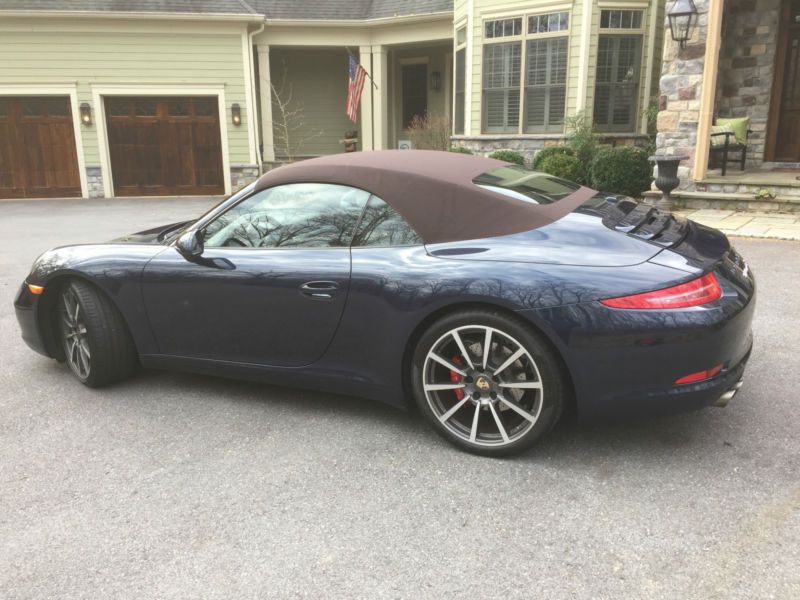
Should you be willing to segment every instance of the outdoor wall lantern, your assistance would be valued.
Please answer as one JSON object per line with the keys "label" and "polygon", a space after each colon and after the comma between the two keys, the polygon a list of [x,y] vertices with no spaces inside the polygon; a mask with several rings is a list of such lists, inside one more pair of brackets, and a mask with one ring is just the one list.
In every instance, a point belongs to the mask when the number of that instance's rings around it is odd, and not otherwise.
{"label": "outdoor wall lantern", "polygon": [[241,125],[241,111],[239,103],[233,103],[231,109],[232,121],[233,125],[237,126]]}
{"label": "outdoor wall lantern", "polygon": [[441,75],[439,71],[433,71],[430,76],[430,86],[432,90],[436,91],[440,90],[441,86]]}
{"label": "outdoor wall lantern", "polygon": [[82,124],[88,126],[92,124],[91,109],[90,105],[87,103],[82,103],[80,106],[80,120]]}
{"label": "outdoor wall lantern", "polygon": [[686,43],[691,37],[692,31],[698,20],[698,13],[693,0],[676,0],[668,14],[671,36],[674,41],[679,42],[681,48],[685,48]]}

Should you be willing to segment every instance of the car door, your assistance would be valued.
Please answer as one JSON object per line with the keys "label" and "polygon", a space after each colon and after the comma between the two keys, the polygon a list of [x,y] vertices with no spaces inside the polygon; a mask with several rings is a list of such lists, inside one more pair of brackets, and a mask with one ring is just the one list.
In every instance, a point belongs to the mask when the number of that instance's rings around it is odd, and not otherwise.
{"label": "car door", "polygon": [[370,196],[367,192],[344,186],[314,183],[281,185],[254,193],[227,210],[201,229],[205,244],[202,256],[190,261],[171,246],[156,257],[144,269],[142,286],[145,306],[161,354],[244,363],[293,367],[311,364],[322,356],[335,333],[347,299],[351,269],[350,244],[354,229]]}

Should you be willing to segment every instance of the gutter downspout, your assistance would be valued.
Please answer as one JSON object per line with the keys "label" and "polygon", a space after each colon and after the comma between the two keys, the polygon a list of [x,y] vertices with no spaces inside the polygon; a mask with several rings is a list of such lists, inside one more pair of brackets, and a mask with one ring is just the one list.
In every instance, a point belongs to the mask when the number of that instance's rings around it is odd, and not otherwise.
{"label": "gutter downspout", "polygon": [[248,44],[249,70],[251,83],[250,88],[251,96],[250,100],[252,108],[252,113],[251,118],[253,123],[254,131],[255,154],[257,159],[257,165],[259,176],[263,174],[263,157],[260,149],[261,143],[260,136],[261,128],[260,128],[257,105],[257,97],[255,72],[254,63],[253,40],[254,36],[264,31],[266,24],[265,16],[258,29],[248,33]]}

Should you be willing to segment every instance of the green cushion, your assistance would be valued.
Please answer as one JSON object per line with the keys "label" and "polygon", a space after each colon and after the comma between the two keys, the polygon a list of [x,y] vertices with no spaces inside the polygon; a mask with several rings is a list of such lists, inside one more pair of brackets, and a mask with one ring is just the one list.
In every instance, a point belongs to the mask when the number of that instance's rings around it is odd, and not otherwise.
{"label": "green cushion", "polygon": [[726,124],[727,125],[715,125],[711,127],[710,132],[711,133],[710,142],[711,146],[724,146],[727,138],[729,144],[736,144],[735,136],[715,135],[712,134],[727,133],[734,133],[732,127]]}
{"label": "green cushion", "polygon": [[734,134],[737,143],[744,145],[747,145],[747,131],[749,127],[750,117],[742,117],[738,118],[716,118],[716,125],[730,125]]}

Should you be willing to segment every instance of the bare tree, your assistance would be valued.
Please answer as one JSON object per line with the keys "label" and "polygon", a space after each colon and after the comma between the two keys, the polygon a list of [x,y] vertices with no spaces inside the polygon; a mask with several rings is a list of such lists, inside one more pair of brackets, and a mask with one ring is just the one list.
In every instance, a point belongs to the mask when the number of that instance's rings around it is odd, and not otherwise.
{"label": "bare tree", "polygon": [[293,85],[287,78],[288,70],[284,60],[280,85],[276,87],[274,81],[270,81],[273,109],[272,113],[273,141],[278,155],[282,156],[290,162],[294,161],[305,144],[311,140],[322,135],[322,130],[307,130],[305,115],[302,104],[293,98]]}

